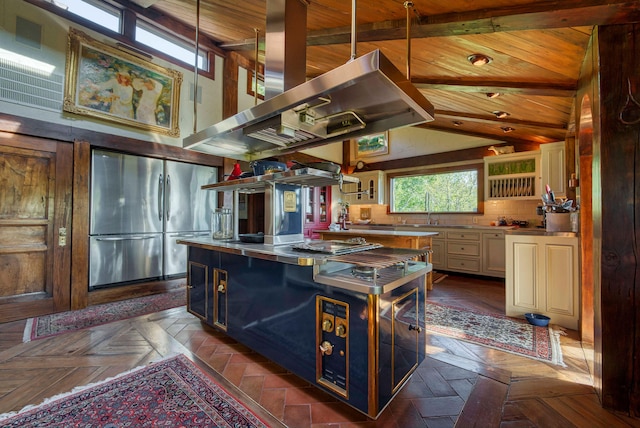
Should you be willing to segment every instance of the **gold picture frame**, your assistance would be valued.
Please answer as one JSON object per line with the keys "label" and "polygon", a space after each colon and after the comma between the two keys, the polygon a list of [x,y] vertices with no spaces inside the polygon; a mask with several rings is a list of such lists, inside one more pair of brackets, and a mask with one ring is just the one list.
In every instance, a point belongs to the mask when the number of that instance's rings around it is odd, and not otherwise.
{"label": "gold picture frame", "polygon": [[179,138],[180,134],[178,123],[180,92],[183,74],[175,70],[164,68],[96,40],[76,29],[70,29],[66,62],[65,92],[63,110],[72,113],[123,124]]}
{"label": "gold picture frame", "polygon": [[389,153],[389,131],[378,133],[360,137],[354,140],[355,154],[355,158],[358,159],[367,157],[384,155]]}

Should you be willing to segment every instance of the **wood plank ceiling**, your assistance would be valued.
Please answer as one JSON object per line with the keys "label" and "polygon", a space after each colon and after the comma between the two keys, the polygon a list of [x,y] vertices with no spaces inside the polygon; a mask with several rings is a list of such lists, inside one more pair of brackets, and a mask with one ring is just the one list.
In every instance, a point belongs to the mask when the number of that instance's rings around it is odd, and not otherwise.
{"label": "wood plank ceiling", "polygon": [[[594,26],[640,21],[640,1],[573,0],[563,1],[507,0],[414,0],[408,9],[411,18],[410,79],[436,108],[436,120],[422,126],[443,131],[496,139],[512,143],[541,143],[563,140],[573,132],[572,109],[580,69]],[[307,0],[307,51],[306,72],[309,79],[345,63],[350,58],[351,2],[347,0]],[[255,54],[255,28],[264,36],[266,17],[266,0],[200,0],[200,31],[219,43],[221,49],[238,51],[253,61]],[[360,0],[357,4],[357,55],[379,48],[403,73],[407,70],[408,46],[406,34],[407,10],[402,0]],[[196,0],[133,0],[137,4],[149,3],[152,10],[192,26],[196,23]],[[491,63],[481,67],[471,65],[466,58],[476,52],[492,57]],[[496,118],[496,111],[508,112],[508,117]],[[487,93],[499,93],[498,98],[488,98]]]}

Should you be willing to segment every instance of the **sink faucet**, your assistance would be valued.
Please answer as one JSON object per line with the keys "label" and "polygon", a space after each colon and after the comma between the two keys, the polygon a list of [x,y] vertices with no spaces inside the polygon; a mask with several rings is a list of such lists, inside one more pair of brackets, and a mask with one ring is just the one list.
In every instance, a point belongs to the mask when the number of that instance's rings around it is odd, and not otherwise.
{"label": "sink faucet", "polygon": [[427,213],[427,220],[426,224],[429,225],[431,224],[430,215],[430,198],[431,200],[430,194],[427,190],[425,193],[425,210]]}

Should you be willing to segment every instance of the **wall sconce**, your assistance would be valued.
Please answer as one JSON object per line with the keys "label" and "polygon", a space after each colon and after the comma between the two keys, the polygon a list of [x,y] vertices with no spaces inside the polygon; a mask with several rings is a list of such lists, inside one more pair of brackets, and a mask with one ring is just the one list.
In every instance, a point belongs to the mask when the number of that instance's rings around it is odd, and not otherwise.
{"label": "wall sconce", "polygon": [[501,130],[505,133],[509,133],[515,131],[515,129],[511,127],[507,126],[503,126],[505,127],[501,127]]}
{"label": "wall sconce", "polygon": [[479,67],[488,64],[494,60],[490,57],[483,54],[472,54],[467,57],[468,61],[473,65]]}
{"label": "wall sconce", "polygon": [[496,117],[497,118],[501,119],[509,116],[511,115],[507,112],[501,111],[493,111],[492,114],[494,114]]}

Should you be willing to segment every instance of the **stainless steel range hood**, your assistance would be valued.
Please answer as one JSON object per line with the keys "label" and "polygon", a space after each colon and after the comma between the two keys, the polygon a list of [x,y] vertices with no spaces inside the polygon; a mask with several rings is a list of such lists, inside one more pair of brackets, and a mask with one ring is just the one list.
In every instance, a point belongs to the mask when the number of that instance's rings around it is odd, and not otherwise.
{"label": "stainless steel range hood", "polygon": [[[263,102],[184,139],[182,147],[225,157],[250,160],[285,154],[333,142],[342,141],[395,128],[423,123],[434,119],[434,107],[379,50],[375,50],[311,80],[292,87],[272,96]],[[286,40],[286,29],[280,28],[270,31],[269,21],[278,22],[281,28],[282,22],[301,21],[289,16],[284,19],[273,19],[284,17],[280,1],[270,0],[267,5],[267,50],[270,45],[269,34],[276,33],[275,41]],[[280,52],[287,52],[286,48],[278,48],[273,56],[266,50],[266,85],[269,92],[269,81],[274,69],[287,73],[287,65]],[[304,50],[298,55],[288,55],[299,61],[301,54],[303,59],[301,67],[305,67]],[[269,13],[269,4],[277,3],[275,13]],[[274,56],[278,63],[271,68],[269,61]],[[299,46],[300,34],[299,30],[295,41]],[[276,80],[285,83],[287,78]]]}

